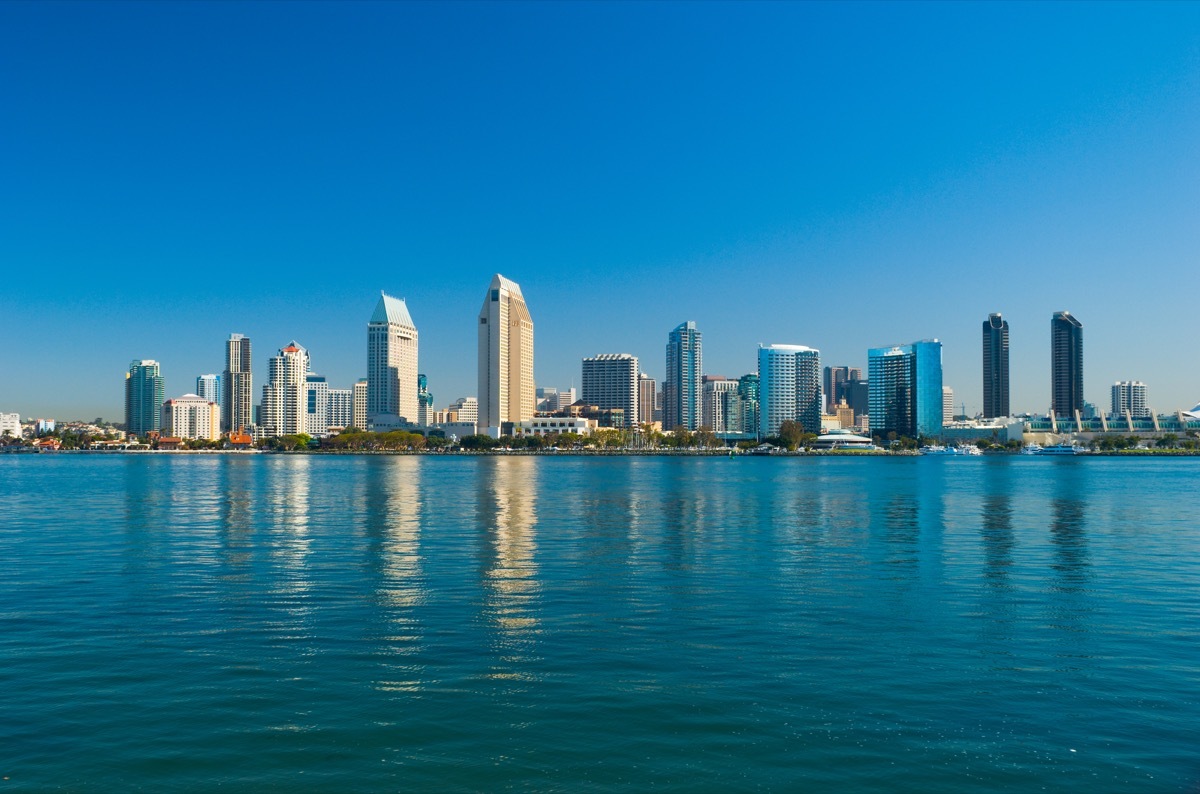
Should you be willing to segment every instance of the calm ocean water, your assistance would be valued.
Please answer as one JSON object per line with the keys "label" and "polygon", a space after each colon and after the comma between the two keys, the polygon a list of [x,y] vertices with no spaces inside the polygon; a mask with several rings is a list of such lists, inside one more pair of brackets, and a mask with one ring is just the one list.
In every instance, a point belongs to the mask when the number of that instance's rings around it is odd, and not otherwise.
{"label": "calm ocean water", "polygon": [[995,458],[775,459],[0,455],[0,774],[4,791],[643,791],[982,792],[986,791],[1195,792],[1200,775],[1200,460]]}

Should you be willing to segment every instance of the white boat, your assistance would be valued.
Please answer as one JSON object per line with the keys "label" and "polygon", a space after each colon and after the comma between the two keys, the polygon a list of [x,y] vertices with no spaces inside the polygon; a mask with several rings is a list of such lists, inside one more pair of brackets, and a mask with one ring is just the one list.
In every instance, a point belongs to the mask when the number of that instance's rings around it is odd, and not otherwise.
{"label": "white boat", "polygon": [[1072,444],[1062,443],[1044,447],[1033,454],[1042,455],[1060,456],[1065,455],[1076,455],[1083,451],[1083,449]]}
{"label": "white boat", "polygon": [[1021,454],[1032,455],[1040,454],[1042,447],[1036,443],[1032,443],[1025,446],[1021,449]]}
{"label": "white boat", "polygon": [[933,444],[925,446],[920,448],[919,452],[924,455],[945,456],[969,456],[982,455],[982,451],[977,447],[969,445],[965,446],[946,446]]}
{"label": "white boat", "polygon": [[920,448],[919,452],[923,455],[951,456],[960,454],[957,448],[953,447],[948,447],[940,445],[928,445]]}

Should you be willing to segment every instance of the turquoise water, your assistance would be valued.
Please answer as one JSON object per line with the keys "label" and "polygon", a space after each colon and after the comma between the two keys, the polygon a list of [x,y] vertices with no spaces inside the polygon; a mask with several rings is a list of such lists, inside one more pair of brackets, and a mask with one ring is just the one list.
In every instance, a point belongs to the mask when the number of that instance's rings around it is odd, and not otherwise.
{"label": "turquoise water", "polygon": [[779,459],[0,455],[0,555],[0,791],[75,791],[809,791],[813,792],[1196,791],[1200,778],[1200,460],[993,458]]}

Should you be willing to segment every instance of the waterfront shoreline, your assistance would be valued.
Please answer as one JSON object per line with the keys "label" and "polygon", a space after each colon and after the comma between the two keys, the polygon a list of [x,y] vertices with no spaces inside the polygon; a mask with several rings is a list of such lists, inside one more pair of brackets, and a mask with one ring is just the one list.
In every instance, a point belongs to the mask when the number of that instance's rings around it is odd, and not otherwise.
{"label": "waterfront shoreline", "polygon": [[[833,457],[847,458],[923,457],[918,450],[819,450],[775,451],[767,453],[732,452],[728,449],[697,449],[599,450],[589,449],[567,450],[321,450],[234,450],[212,449],[184,450],[126,450],[120,449],[39,451],[26,448],[19,451],[0,450],[0,455],[77,455],[96,456],[133,455],[202,456],[206,455],[329,456],[512,457],[652,457],[757,458]],[[982,457],[1161,458],[1200,457],[1200,450],[1165,449],[1161,450],[1132,450],[1086,451],[1067,456],[1024,455],[1021,451],[982,451]]]}

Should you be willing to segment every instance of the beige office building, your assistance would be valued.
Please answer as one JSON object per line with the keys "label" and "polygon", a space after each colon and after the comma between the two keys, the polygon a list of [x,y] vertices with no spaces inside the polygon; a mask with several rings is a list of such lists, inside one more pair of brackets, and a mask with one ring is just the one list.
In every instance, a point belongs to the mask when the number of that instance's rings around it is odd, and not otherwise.
{"label": "beige office building", "polygon": [[162,405],[162,435],[186,439],[217,440],[220,436],[220,409],[217,403],[194,394],[186,394],[181,397],[168,400]]}
{"label": "beige office building", "polygon": [[479,316],[478,327],[478,432],[499,436],[504,422],[516,423],[533,417],[535,412],[535,395],[533,345],[533,322],[518,284],[498,274],[492,280]]}
{"label": "beige office building", "polygon": [[368,380],[364,378],[359,380],[352,386],[352,426],[360,430],[366,430],[368,422],[368,415],[367,411],[368,401]]}
{"label": "beige office building", "polygon": [[639,379],[638,420],[642,425],[654,422],[654,414],[657,397],[657,384],[655,379],[642,372]]}

